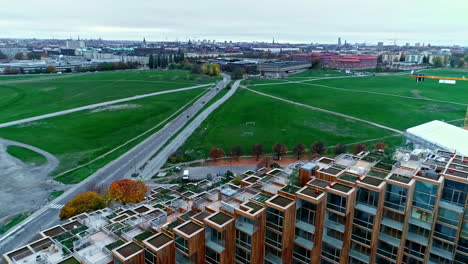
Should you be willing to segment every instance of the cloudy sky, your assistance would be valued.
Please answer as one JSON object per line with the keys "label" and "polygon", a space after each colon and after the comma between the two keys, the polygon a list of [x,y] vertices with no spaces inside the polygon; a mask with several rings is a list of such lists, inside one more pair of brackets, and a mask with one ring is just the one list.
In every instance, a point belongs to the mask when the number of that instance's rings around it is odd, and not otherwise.
{"label": "cloudy sky", "polygon": [[352,43],[359,42],[375,43],[381,41],[392,44],[394,39],[400,44],[418,42],[436,44],[456,44],[468,46],[468,0],[297,0],[124,0],[0,0],[0,38],[67,38],[71,37],[92,38],[141,40],[144,36],[149,41],[168,40],[207,39],[221,41],[271,41],[273,37],[279,42],[306,43],[335,43],[339,37]]}

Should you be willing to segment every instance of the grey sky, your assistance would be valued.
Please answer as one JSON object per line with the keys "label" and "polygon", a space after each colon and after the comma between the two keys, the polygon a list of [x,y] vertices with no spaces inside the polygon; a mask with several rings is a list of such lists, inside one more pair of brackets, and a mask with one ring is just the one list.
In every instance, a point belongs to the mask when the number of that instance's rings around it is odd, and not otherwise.
{"label": "grey sky", "polygon": [[20,0],[14,1],[0,0],[0,38],[16,37],[21,38],[66,38],[71,37],[114,39],[130,39],[141,40],[144,36],[148,40],[176,40],[199,39],[245,41],[271,41],[273,37],[280,42],[299,42],[303,43],[318,42],[335,43],[338,37],[353,43],[358,42],[376,43],[378,41],[389,43],[396,39],[398,44],[421,42],[436,44],[456,44],[468,46],[468,21],[466,14],[468,7],[467,0],[290,0],[172,0],[168,1],[156,0]]}

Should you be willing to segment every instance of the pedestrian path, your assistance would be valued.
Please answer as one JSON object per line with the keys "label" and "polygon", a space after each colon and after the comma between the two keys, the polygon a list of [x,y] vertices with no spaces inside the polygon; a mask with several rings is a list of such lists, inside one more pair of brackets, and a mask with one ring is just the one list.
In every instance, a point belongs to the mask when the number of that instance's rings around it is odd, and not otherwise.
{"label": "pedestrian path", "polygon": [[50,204],[50,208],[55,209],[62,209],[64,206],[65,205],[59,204]]}

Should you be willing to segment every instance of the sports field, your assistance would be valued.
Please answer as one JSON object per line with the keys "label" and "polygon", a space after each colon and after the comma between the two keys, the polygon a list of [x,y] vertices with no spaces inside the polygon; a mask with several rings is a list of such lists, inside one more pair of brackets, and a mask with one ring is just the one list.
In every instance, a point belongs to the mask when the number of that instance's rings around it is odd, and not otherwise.
{"label": "sports field", "polygon": [[[44,150],[56,156],[60,162],[59,167],[52,175],[56,175],[92,160],[136,137],[146,131],[158,125],[152,132],[156,132],[166,124],[168,118],[196,98],[207,92],[206,88],[188,90],[159,95],[108,106],[73,113],[0,129],[0,137],[28,144]],[[38,82],[34,81],[14,84],[17,88],[21,87],[24,92],[23,97],[17,97],[18,103],[6,105],[5,112],[15,112],[24,109],[26,113],[35,115],[39,112],[48,113],[52,111],[65,109],[135,95],[192,86],[204,83],[214,82],[218,79],[199,75],[192,75],[184,71],[155,71],[135,72],[111,72],[95,74],[73,75],[63,79],[55,79]],[[149,133],[121,149],[111,156],[92,165],[92,169],[86,168],[62,177],[58,180],[67,183],[75,183],[83,179],[96,170],[141,141],[153,133]],[[37,101],[46,100],[50,101],[55,97],[36,91],[52,86],[56,87],[51,91],[58,98],[57,102],[50,105],[43,103],[38,106]],[[34,111],[26,111],[28,105],[34,107]],[[0,115],[4,117],[8,116],[2,111]]]}
{"label": "sports field", "polygon": [[15,77],[5,76],[0,78],[0,123],[26,118],[92,104],[149,93],[187,87],[214,82],[215,78],[202,75],[193,75],[186,71],[117,71],[115,72],[107,72],[76,74],[50,75],[40,76],[36,75]]}
{"label": "sports field", "polygon": [[[464,118],[468,101],[468,82],[459,82],[455,85],[439,84],[437,80],[429,80],[419,83],[405,74],[387,74],[379,76],[354,77],[340,73],[326,76],[322,73],[305,72],[285,80],[248,80],[245,84],[249,89],[298,103],[361,119],[402,131],[408,128],[436,119],[458,124]],[[180,150],[186,153],[188,158],[206,158],[210,147],[217,146],[222,147],[228,154],[231,147],[238,144],[242,146],[246,155],[250,154],[251,146],[256,143],[263,143],[267,151],[271,151],[271,146],[277,142],[286,143],[290,151],[296,143],[303,142],[308,145],[316,140],[323,140],[329,147],[338,143],[348,144],[368,140],[370,145],[380,140],[392,145],[400,145],[403,141],[401,136],[396,136],[393,132],[361,122],[342,117],[315,111],[304,107],[257,94],[248,90],[242,89],[216,111],[186,143]],[[466,74],[462,72],[453,72],[446,70],[431,70],[431,74],[445,76]],[[301,78],[308,75],[311,78]]]}

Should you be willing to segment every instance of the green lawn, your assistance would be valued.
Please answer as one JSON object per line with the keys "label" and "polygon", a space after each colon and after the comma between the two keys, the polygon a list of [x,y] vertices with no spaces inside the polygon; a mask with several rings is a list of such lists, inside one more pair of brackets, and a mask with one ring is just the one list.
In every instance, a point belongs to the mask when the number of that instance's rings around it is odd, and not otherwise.
{"label": "green lawn", "polygon": [[[428,81],[418,84],[413,79],[403,76],[391,76],[386,77],[370,77],[322,80],[300,84],[292,84],[261,86],[252,86],[253,89],[283,98],[309,105],[314,106],[371,121],[397,129],[404,130],[410,127],[434,120],[456,120],[464,117],[468,100],[468,83],[463,83],[453,87],[451,86],[441,85]],[[403,98],[379,94],[365,93],[365,91],[407,96],[414,98],[430,98],[440,100],[450,100],[463,105]]]}
{"label": "green lawn", "polygon": [[[59,75],[36,76],[18,77],[0,77],[0,122],[6,122],[68,109],[81,106],[143,94],[174,89],[215,82],[219,77],[215,78],[203,75],[194,75],[186,71],[123,71]],[[17,80],[13,78],[22,78]]]}
{"label": "green lawn", "polygon": [[19,215],[14,218],[9,222],[5,225],[4,226],[0,226],[0,234],[2,234],[6,232],[10,229],[14,227],[14,226],[18,224],[27,218],[29,216],[26,214],[22,214],[20,215]]}
{"label": "green lawn", "polygon": [[38,166],[43,164],[46,162],[46,158],[42,155],[34,151],[18,146],[17,146],[12,145],[7,147],[7,152],[14,157],[15,157],[28,164]]}
{"label": "green lawn", "polygon": [[63,191],[52,191],[49,198],[50,201],[55,199],[60,196],[65,192]]}
{"label": "green lawn", "polygon": [[[0,137],[21,142],[32,145],[54,154],[60,161],[59,168],[53,173],[55,175],[89,161],[109,151],[144,132],[160,123],[197,96],[206,91],[206,89],[196,89],[192,90],[168,94],[136,100],[124,104],[114,105],[109,108],[78,112],[62,116],[51,118],[36,122],[0,129]],[[85,167],[78,172],[61,178],[61,182],[70,183],[77,182],[87,177],[91,172],[95,171],[96,167],[89,168]],[[98,162],[98,166],[102,166],[113,159],[105,159]],[[112,158],[118,158],[115,153]],[[122,154],[123,149],[117,154]]]}
{"label": "green lawn", "polygon": [[277,142],[284,142],[291,151],[295,143],[304,142],[308,147],[314,140],[322,140],[328,145],[334,145],[338,143],[352,143],[370,139],[384,137],[392,135],[389,131],[332,115],[321,113],[258,95],[246,90],[240,89],[233,97],[209,116],[180,149],[191,159],[206,158],[210,147],[217,146],[223,148],[227,154],[233,145],[242,145],[245,154],[250,155],[251,146],[256,143],[261,143],[265,145],[267,151],[271,152],[272,145]]}

